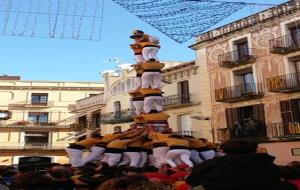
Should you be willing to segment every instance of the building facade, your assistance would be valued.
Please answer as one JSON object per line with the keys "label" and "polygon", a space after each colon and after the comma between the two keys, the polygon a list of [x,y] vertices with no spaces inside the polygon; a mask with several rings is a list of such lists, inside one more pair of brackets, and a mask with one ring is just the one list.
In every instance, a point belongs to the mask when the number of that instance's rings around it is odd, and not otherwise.
{"label": "building facade", "polygon": [[293,0],[286,3],[202,34],[196,38],[196,43],[190,47],[195,50],[200,72],[203,77],[200,86],[207,89],[202,91],[202,102],[206,102],[211,109],[212,126],[215,130],[215,138],[221,141],[231,138],[247,137],[259,140],[262,146],[266,147],[270,153],[277,157],[277,163],[284,164],[293,160],[300,160],[296,153],[300,147],[300,142],[297,142],[300,135],[300,85],[299,81],[300,45],[300,0]]}
{"label": "building facade", "polygon": [[81,126],[76,125],[76,119],[75,114],[69,112],[70,107],[69,104],[74,104],[79,99],[97,94],[103,91],[103,84],[99,83],[85,82],[59,82],[37,81],[23,81],[15,77],[3,76],[0,80],[0,150],[0,164],[17,164],[20,157],[27,156],[44,156],[51,157],[53,162],[67,162],[66,155],[64,149],[69,143],[74,141],[74,139],[66,139],[70,134],[82,130]]}
{"label": "building facade", "polygon": [[[210,118],[206,116],[207,109],[202,110],[202,103],[200,99],[201,88],[196,87],[200,80],[200,76],[198,72],[198,67],[193,60],[192,62],[165,62],[165,67],[163,70],[163,79],[162,90],[164,93],[164,103],[165,113],[170,115],[169,122],[171,128],[175,131],[182,134],[191,135],[198,137],[203,137],[212,140],[210,124]],[[104,81],[104,94],[99,95],[98,102],[98,109],[101,108],[101,114],[100,121],[102,134],[107,134],[128,129],[133,120],[132,116],[134,116],[134,108],[131,101],[131,96],[127,93],[134,90],[134,78],[136,74],[135,70],[129,66],[127,66],[117,71],[106,71],[102,73]],[[88,112],[92,112],[93,108],[87,109],[78,109],[78,114],[88,115]],[[93,97],[85,99],[85,105],[93,104]],[[77,107],[80,107],[81,100],[77,102]]]}

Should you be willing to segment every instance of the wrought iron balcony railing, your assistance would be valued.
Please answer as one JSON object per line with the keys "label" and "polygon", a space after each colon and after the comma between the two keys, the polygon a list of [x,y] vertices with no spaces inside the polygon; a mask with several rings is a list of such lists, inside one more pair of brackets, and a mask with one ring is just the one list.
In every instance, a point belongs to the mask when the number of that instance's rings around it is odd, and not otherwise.
{"label": "wrought iron balcony railing", "polygon": [[288,35],[273,39],[272,38],[269,42],[270,48],[270,52],[277,54],[284,54],[292,52],[299,50],[300,50],[300,34],[295,34],[297,35]]}
{"label": "wrought iron balcony railing", "polygon": [[241,84],[224,88],[218,89],[215,90],[215,98],[216,102],[234,102],[252,99],[259,98],[263,96],[264,95],[263,90],[263,84],[259,83],[244,83],[246,84]]}
{"label": "wrought iron balcony railing", "polygon": [[267,78],[267,82],[268,90],[271,92],[291,92],[300,91],[300,73],[290,73],[292,74],[288,74],[274,77],[270,78]]}
{"label": "wrought iron balcony railing", "polygon": [[173,106],[180,106],[190,104],[192,103],[192,98],[191,94],[175,94],[177,95],[173,95],[164,97],[164,106],[168,107]]}
{"label": "wrought iron balcony railing", "polygon": [[134,110],[130,109],[125,109],[127,110],[121,110],[121,111],[105,113],[101,114],[100,123],[104,124],[108,124],[125,123],[131,122],[133,121],[133,117],[135,114]]}
{"label": "wrought iron balcony railing", "polygon": [[296,138],[296,137],[300,138],[300,122],[290,122],[288,123],[272,123],[268,129],[268,133],[271,138]]}
{"label": "wrought iron balcony railing", "polygon": [[265,126],[263,125],[260,125],[256,126],[245,126],[242,128],[227,128],[217,129],[217,132],[218,140],[222,142],[231,139],[246,139],[261,140],[265,140],[268,138],[266,132]]}
{"label": "wrought iron balcony railing", "polygon": [[55,144],[52,145],[48,143],[14,143],[7,142],[3,143],[0,143],[0,149],[3,150],[19,150],[26,149],[43,150],[62,150],[69,145],[70,142]]}
{"label": "wrought iron balcony railing", "polygon": [[47,130],[54,129],[77,129],[79,126],[75,124],[75,121],[62,121],[50,122],[52,121],[46,122],[41,122],[23,121],[6,120],[4,121],[0,121],[0,130],[5,130],[6,128],[11,130],[12,129],[23,129],[30,130],[43,129]]}
{"label": "wrought iron balcony railing", "polygon": [[30,101],[22,101],[14,103],[9,104],[10,107],[50,107],[54,106],[54,101],[50,101],[44,102],[33,101],[29,100]]}
{"label": "wrought iron balcony railing", "polygon": [[248,48],[243,48],[241,49],[219,55],[218,60],[219,66],[225,68],[231,68],[246,64],[255,62],[254,49]]}

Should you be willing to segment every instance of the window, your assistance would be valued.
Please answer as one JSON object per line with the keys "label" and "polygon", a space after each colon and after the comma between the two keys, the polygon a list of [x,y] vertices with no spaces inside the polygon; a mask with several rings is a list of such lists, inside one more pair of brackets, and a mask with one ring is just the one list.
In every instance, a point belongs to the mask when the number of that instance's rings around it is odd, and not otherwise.
{"label": "window", "polygon": [[229,128],[231,134],[230,136],[234,138],[234,137],[238,138],[243,137],[243,138],[248,137],[265,137],[266,135],[265,122],[265,118],[264,105],[262,104],[256,104],[258,105],[249,106],[234,108],[230,108],[226,109],[227,128]]}
{"label": "window", "polygon": [[179,115],[179,130],[181,134],[186,135],[192,135],[191,126],[191,121],[190,114],[185,114],[183,115]]}
{"label": "window", "polygon": [[118,133],[122,132],[121,127],[122,126],[115,126],[113,130],[114,130],[114,133]]}
{"label": "window", "polygon": [[121,116],[121,102],[120,101],[116,101],[116,103],[115,101],[113,105],[114,109],[114,117],[115,119],[119,119]]}
{"label": "window", "polygon": [[114,112],[120,112],[121,110],[121,102],[119,101],[117,101],[113,103],[114,108]]}
{"label": "window", "polygon": [[178,92],[180,103],[189,103],[190,101],[189,88],[189,84],[187,80],[186,81],[178,82]]}
{"label": "window", "polygon": [[0,110],[0,120],[7,120],[11,118],[11,112],[6,110]]}
{"label": "window", "polygon": [[33,146],[34,147],[39,148],[38,146],[45,144],[47,144],[49,141],[49,133],[47,132],[25,132],[25,145],[29,146]]}
{"label": "window", "polygon": [[28,119],[30,122],[37,123],[48,123],[48,113],[46,112],[29,112],[28,115]]}
{"label": "window", "polygon": [[48,94],[46,93],[33,93],[31,96],[31,104],[47,105],[48,99]]}
{"label": "window", "polygon": [[236,50],[234,55],[236,60],[240,60],[244,58],[245,56],[249,56],[249,47],[247,38],[244,38],[233,42],[234,46],[234,50]]}
{"label": "window", "polygon": [[293,100],[282,101],[280,102],[281,112],[282,119],[284,124],[292,123],[296,122],[300,122],[300,99],[291,99]]}
{"label": "window", "polygon": [[300,26],[294,26],[289,28],[291,36],[292,43],[294,43],[291,45],[300,45]]}
{"label": "window", "polygon": [[254,76],[252,70],[252,68],[247,68],[245,69],[239,70],[234,72],[234,83],[241,86],[239,91],[242,92],[255,92],[256,87],[255,85]]}

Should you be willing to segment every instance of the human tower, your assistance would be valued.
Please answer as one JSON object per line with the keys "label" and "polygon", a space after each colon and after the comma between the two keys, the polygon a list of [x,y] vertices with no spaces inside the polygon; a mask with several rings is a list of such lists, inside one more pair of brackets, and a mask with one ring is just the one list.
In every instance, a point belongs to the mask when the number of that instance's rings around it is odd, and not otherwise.
{"label": "human tower", "polygon": [[[134,122],[131,126],[129,130],[103,136],[99,134],[93,134],[92,137],[72,144],[66,148],[70,163],[74,167],[80,167],[90,162],[98,160],[108,163],[109,166],[119,166],[128,165],[134,167],[143,167],[147,164],[157,167],[167,164],[173,167],[183,163],[191,167],[195,164],[199,164],[204,160],[209,159],[215,156],[215,146],[211,143],[209,143],[202,139],[196,139],[190,136],[181,136],[173,133],[168,124],[169,115],[163,112],[163,92],[161,91],[162,75],[164,64],[159,61],[157,54],[160,48],[159,38],[146,34],[140,30],[135,30],[130,37],[134,42],[130,45],[135,55],[136,64],[132,65],[136,72],[135,83],[135,89],[129,93],[132,99],[135,110]],[[91,152],[85,157],[82,156],[85,149]]]}

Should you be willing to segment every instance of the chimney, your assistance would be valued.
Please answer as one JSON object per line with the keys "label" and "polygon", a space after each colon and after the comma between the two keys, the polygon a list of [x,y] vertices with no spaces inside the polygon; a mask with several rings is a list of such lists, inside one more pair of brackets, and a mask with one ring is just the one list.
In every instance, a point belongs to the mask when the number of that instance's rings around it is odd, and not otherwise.
{"label": "chimney", "polygon": [[0,80],[21,80],[21,77],[20,76],[16,76],[2,75],[1,77],[0,75]]}

